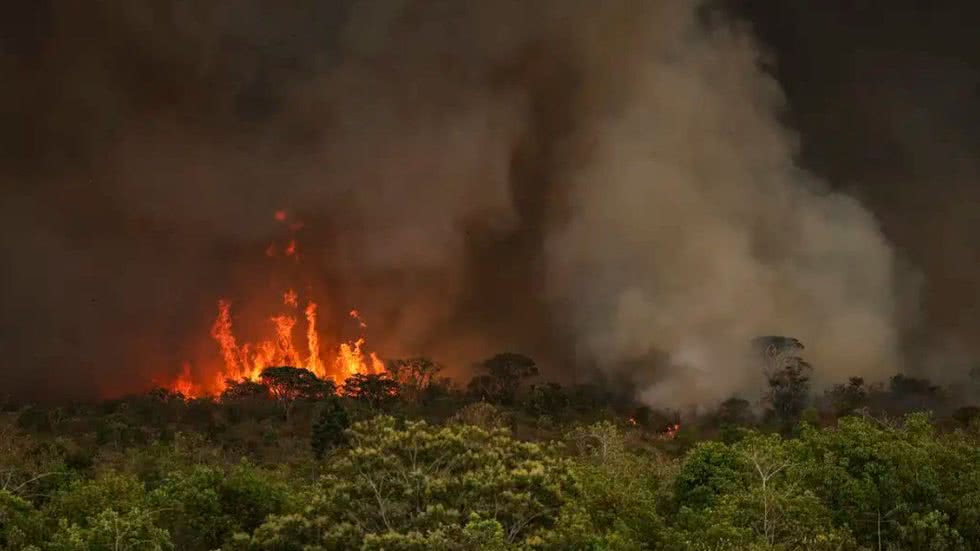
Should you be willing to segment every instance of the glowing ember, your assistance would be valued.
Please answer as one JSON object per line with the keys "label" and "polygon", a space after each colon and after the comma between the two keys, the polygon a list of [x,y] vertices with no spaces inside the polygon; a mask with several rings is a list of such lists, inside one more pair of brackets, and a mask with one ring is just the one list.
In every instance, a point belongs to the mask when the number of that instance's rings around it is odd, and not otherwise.
{"label": "glowing ember", "polygon": [[366,324],[361,318],[358,310],[354,309],[349,312],[350,317],[357,321],[361,328],[367,328]]}

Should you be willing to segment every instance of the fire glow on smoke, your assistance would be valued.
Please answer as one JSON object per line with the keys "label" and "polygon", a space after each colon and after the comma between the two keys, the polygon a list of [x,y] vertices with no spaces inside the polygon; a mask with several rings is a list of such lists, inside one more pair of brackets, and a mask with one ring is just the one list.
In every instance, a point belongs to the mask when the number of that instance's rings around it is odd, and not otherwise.
{"label": "fire glow on smoke", "polygon": [[[329,378],[339,383],[356,374],[381,373],[384,369],[383,362],[374,352],[364,352],[365,337],[361,336],[327,351],[325,360],[317,325],[317,303],[310,298],[303,303],[294,289],[287,289],[282,295],[283,311],[269,318],[270,332],[266,338],[253,342],[241,342],[234,333],[231,302],[223,298],[218,300],[216,317],[211,327],[211,336],[217,344],[221,359],[220,367],[212,373],[195,373],[190,363],[185,362],[180,375],[168,385],[170,389],[191,397],[220,394],[227,386],[228,381],[258,381],[264,368],[278,366],[293,366],[307,369],[321,378]],[[277,211],[274,219],[287,225],[291,233],[288,243],[283,249],[272,243],[266,251],[267,256],[275,256],[278,252],[298,260],[295,232],[302,228],[302,223],[288,221],[284,211]],[[367,326],[356,309],[348,313],[363,330]],[[300,318],[304,321],[303,339],[296,339]]]}

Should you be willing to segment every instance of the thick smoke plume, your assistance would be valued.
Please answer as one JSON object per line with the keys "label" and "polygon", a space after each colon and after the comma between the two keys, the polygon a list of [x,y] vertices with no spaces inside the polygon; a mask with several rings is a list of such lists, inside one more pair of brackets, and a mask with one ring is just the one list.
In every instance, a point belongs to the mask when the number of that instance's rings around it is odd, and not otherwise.
{"label": "thick smoke plume", "polygon": [[2,93],[6,151],[0,173],[12,190],[4,204],[5,302],[3,320],[4,381],[37,394],[133,391],[155,376],[216,352],[206,334],[217,296],[228,296],[243,307],[263,301],[282,274],[269,268],[261,251],[278,230],[271,212],[280,207],[302,221],[302,266],[290,275],[339,313],[332,330],[342,332],[345,311],[356,305],[369,322],[372,347],[388,356],[431,354],[462,376],[472,361],[504,349],[534,355],[551,378],[586,379],[598,371],[660,407],[705,403],[757,387],[761,374],[745,357],[748,340],[777,332],[802,339],[822,378],[886,375],[897,366],[892,254],[868,211],[798,168],[796,138],[779,123],[785,100],[748,28],[700,2],[567,1],[419,2],[405,0],[271,5],[264,2],[175,3],[146,1],[39,9],[0,65],[16,84]]}

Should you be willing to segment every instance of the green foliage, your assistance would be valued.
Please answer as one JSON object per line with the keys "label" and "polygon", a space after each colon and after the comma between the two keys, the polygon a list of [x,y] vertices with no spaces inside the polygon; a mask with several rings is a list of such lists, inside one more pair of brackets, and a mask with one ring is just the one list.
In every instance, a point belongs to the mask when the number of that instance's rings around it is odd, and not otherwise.
{"label": "green foliage", "polygon": [[0,490],[0,549],[21,549],[41,539],[43,531],[43,518],[34,508],[31,503],[4,490]]}
{"label": "green foliage", "polygon": [[45,546],[45,551],[167,551],[175,548],[170,540],[167,531],[154,525],[153,516],[147,511],[136,508],[123,513],[108,509],[96,514],[84,527],[76,524],[70,524],[65,520],[61,521],[49,544]]}
{"label": "green foliage", "polygon": [[288,489],[282,484],[275,481],[270,475],[246,463],[241,463],[226,471],[213,467],[199,466],[171,473],[163,485],[152,492],[148,498],[154,509],[160,511],[161,525],[169,530],[174,542],[180,550],[209,550],[219,547],[235,532],[250,532],[260,525],[269,515],[284,512],[289,501]]}
{"label": "green foliage", "polygon": [[93,511],[114,511],[118,513],[124,513],[144,505],[145,495],[143,484],[132,475],[109,472],[95,479],[75,481],[62,491],[54,495],[43,509],[46,516],[52,519],[66,520],[70,524],[86,527]]}
{"label": "green foliage", "polygon": [[509,424],[509,418],[501,410],[490,404],[482,401],[469,404],[459,410],[451,419],[452,422],[473,425],[488,430],[507,427]]}
{"label": "green foliage", "polygon": [[312,426],[311,443],[314,455],[317,459],[321,459],[327,452],[341,445],[346,442],[346,431],[350,425],[350,418],[337,397],[332,397],[324,402],[316,420]]}
{"label": "green foliage", "polygon": [[[887,389],[855,379],[834,389],[811,407],[793,412],[793,426],[755,422],[748,401],[729,399],[713,413],[687,418],[675,438],[660,433],[677,415],[617,399],[599,386],[522,385],[535,371],[531,359],[505,354],[487,362],[480,393],[468,397],[448,384],[433,382],[435,363],[418,358],[391,363],[395,376],[355,377],[340,396],[293,384],[294,367],[270,372],[265,381],[281,387],[290,409],[272,397],[268,384],[236,383],[220,400],[184,398],[161,390],[91,406],[18,409],[0,416],[0,548],[21,551],[135,549],[310,551],[359,549],[530,550],[919,550],[980,551],[980,441],[974,405],[935,421],[923,413],[895,419],[873,417],[903,404],[920,404],[947,396],[926,380],[896,377]],[[799,347],[790,339],[771,338],[786,346],[768,360],[774,367],[793,364]],[[400,415],[350,422],[382,408]],[[496,404],[471,399],[490,395]],[[563,446],[547,441],[563,434]],[[838,418],[850,410],[861,416]]]}
{"label": "green foliage", "polygon": [[511,544],[552,525],[566,499],[575,495],[575,485],[567,461],[560,459],[552,448],[513,440],[505,431],[487,431],[471,425],[432,426],[422,422],[408,422],[401,429],[392,418],[383,416],[355,424],[350,431],[351,450],[330,465],[327,474],[318,482],[312,501],[300,517],[270,519],[253,544],[259,547],[285,537],[295,545],[334,545],[354,539],[367,547],[385,545],[408,549],[426,545],[438,547],[435,541],[475,518],[492,518],[502,526],[505,540]]}
{"label": "green foliage", "polygon": [[721,495],[735,492],[745,488],[748,468],[745,457],[738,453],[731,447],[721,443],[708,441],[698,444],[687,454],[681,466],[674,483],[676,508],[704,509],[713,505]]}

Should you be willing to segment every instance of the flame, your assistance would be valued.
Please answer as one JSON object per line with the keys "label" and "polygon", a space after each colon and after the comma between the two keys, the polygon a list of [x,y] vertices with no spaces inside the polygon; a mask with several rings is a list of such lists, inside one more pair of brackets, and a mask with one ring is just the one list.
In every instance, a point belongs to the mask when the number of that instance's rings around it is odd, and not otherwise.
{"label": "flame", "polygon": [[191,368],[189,363],[185,362],[182,366],[182,372],[174,382],[171,389],[176,392],[178,392],[185,396],[192,396],[196,394],[193,382],[191,376]]}
{"label": "flame", "polygon": [[325,372],[323,364],[319,354],[319,337],[316,331],[316,312],[317,306],[314,302],[309,302],[305,310],[305,314],[307,322],[307,341],[309,353],[306,364],[306,368],[310,371],[317,374]]}
{"label": "flame", "polygon": [[[268,367],[286,365],[306,368],[321,378],[330,378],[339,383],[356,374],[375,374],[384,372],[384,362],[375,352],[364,352],[365,338],[361,336],[352,341],[339,343],[330,370],[321,357],[321,340],[317,328],[317,304],[309,300],[304,311],[306,324],[306,347],[308,355],[303,360],[294,341],[297,319],[291,315],[281,314],[269,318],[275,338],[260,341],[256,343],[247,342],[239,344],[232,327],[231,303],[221,298],[218,302],[218,314],[212,326],[211,333],[219,348],[222,364],[216,372],[210,385],[204,386],[195,384],[192,377],[191,366],[185,362],[181,374],[168,386],[173,390],[178,391],[188,397],[194,397],[219,393],[226,388],[228,380],[249,380],[258,383],[263,370]],[[284,303],[291,306],[296,299],[294,293],[287,291],[284,295]],[[360,327],[367,326],[357,317]]]}
{"label": "flame", "polygon": [[[305,358],[301,357],[300,348],[294,340],[299,319],[290,313],[279,313],[268,318],[272,326],[271,338],[250,342],[241,342],[236,338],[232,322],[231,302],[223,298],[217,301],[217,315],[211,326],[210,334],[217,344],[221,363],[205,366],[203,371],[211,375],[200,375],[196,379],[189,363],[184,363],[180,374],[168,385],[170,389],[191,397],[221,393],[227,386],[227,380],[249,380],[257,383],[264,368],[275,366],[287,366],[304,367],[321,378],[330,378],[339,383],[356,374],[382,373],[385,365],[374,352],[364,352],[365,338],[360,336],[349,342],[342,342],[335,346],[333,361],[325,361],[321,355],[322,341],[317,329],[318,304],[312,300],[306,300],[305,315]],[[282,294],[283,305],[294,310],[299,308],[299,296],[291,287]],[[291,233],[301,229],[303,223],[289,220],[285,210],[277,210],[274,215],[275,220],[288,224]],[[296,238],[292,237],[283,251],[284,256],[293,256],[298,263]],[[356,309],[348,312],[362,330],[367,326]],[[276,256],[280,250],[274,242],[266,250],[267,256]],[[205,379],[211,379],[206,383],[195,383]]]}

